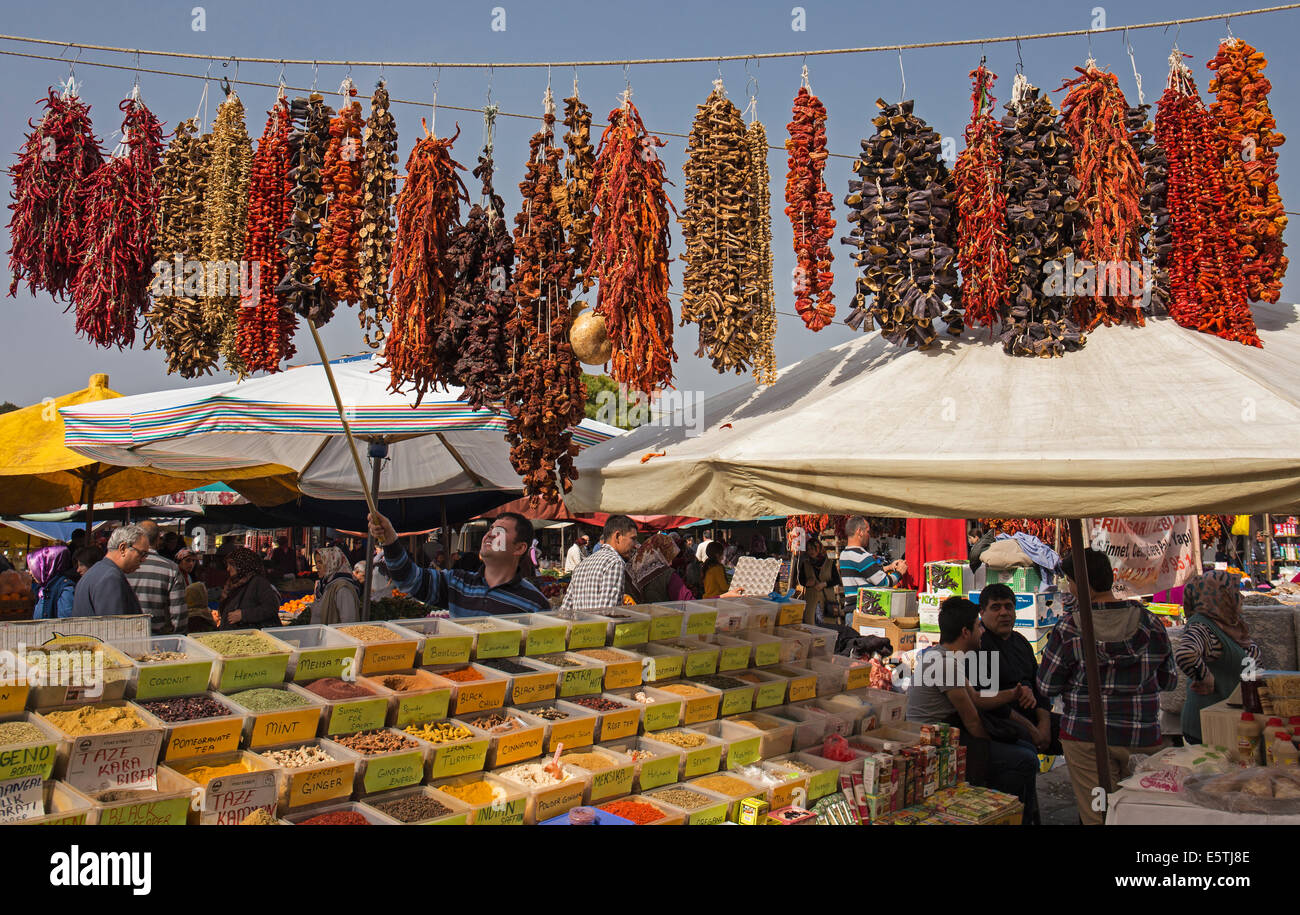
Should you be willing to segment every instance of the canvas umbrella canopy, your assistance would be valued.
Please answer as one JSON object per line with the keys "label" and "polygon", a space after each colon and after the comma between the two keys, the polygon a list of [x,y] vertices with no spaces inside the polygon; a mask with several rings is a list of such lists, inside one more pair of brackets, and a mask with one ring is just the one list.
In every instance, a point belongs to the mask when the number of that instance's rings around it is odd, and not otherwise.
{"label": "canvas umbrella canopy", "polygon": [[902,350],[871,333],[783,369],[773,386],[744,385],[704,401],[705,432],[693,438],[687,426],[647,426],[585,451],[578,461],[580,475],[565,503],[572,512],[635,512],[649,509],[699,517],[750,518],[773,514],[827,513],[927,517],[1087,517],[1197,513],[1251,513],[1300,510],[1300,320],[1295,304],[1254,305],[1263,348],[1253,348],[1181,328],[1168,318],[1150,319],[1145,327],[1101,327],[1090,334],[1085,348],[1058,359],[1011,358],[971,330],[935,351]]}
{"label": "canvas umbrella canopy", "polygon": [[[170,494],[195,484],[214,482],[214,474],[140,466],[127,467],[70,450],[65,444],[65,424],[60,409],[110,404],[123,396],[109,389],[107,374],[92,375],[86,388],[0,416],[0,515],[13,515],[43,512],[78,504],[132,500]],[[250,461],[234,477],[261,476],[277,470]],[[87,528],[93,523],[88,512]]]}

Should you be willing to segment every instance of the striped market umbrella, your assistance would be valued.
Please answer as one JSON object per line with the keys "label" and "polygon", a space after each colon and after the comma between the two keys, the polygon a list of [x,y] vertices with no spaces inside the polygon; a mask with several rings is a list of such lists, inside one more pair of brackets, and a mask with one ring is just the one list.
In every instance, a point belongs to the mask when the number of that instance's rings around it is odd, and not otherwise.
{"label": "striped market umbrella", "polygon": [[[65,426],[64,444],[71,450],[107,464],[222,476],[223,472],[272,464],[292,470],[301,493],[321,499],[354,500],[363,497],[347,441],[321,364],[311,364],[266,377],[74,405],[61,410]],[[389,376],[373,355],[331,361],[347,421],[356,439],[368,443],[376,480],[382,467],[382,495],[385,499],[436,496],[481,491],[522,489],[522,480],[512,467],[505,437],[507,415],[473,408],[457,399],[460,389],[427,395],[417,407],[413,397],[389,392]],[[581,449],[610,439],[622,430],[586,419],[573,430],[573,440]]]}

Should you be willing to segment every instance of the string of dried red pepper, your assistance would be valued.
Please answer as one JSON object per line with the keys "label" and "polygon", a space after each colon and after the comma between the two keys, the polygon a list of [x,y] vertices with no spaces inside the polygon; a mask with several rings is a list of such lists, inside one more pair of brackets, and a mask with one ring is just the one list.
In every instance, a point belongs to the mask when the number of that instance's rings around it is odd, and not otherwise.
{"label": "string of dried red pepper", "polygon": [[788,168],[785,195],[787,205],[784,211],[791,221],[796,264],[793,275],[796,309],[808,328],[816,332],[830,324],[835,316],[832,269],[833,255],[829,243],[834,234],[833,199],[824,182],[824,169],[828,155],[825,125],[828,115],[823,104],[805,85],[800,87],[793,101],[793,120],[787,124]]}
{"label": "string of dried red pepper", "polygon": [[966,147],[958,157],[953,172],[957,213],[957,256],[962,280],[961,295],[967,322],[991,327],[1005,317],[1010,299],[1009,241],[1006,230],[1007,202],[1002,177],[1001,126],[992,113],[995,100],[990,91],[997,78],[982,63],[969,74],[972,79],[972,116],[965,132]]}
{"label": "string of dried red pepper", "polygon": [[1207,88],[1218,96],[1209,106],[1233,169],[1241,168],[1241,180],[1231,187],[1230,205],[1238,215],[1236,237],[1251,300],[1278,302],[1288,260],[1282,253],[1285,247],[1282,236],[1288,221],[1277,183],[1277,149],[1286,139],[1279,133],[1267,99],[1273,84],[1262,74],[1268,62],[1264,55],[1241,39],[1229,38],[1220,44],[1217,55],[1206,66],[1217,73]]}
{"label": "string of dried red pepper", "polygon": [[513,287],[514,309],[506,329],[510,347],[510,370],[505,384],[509,413],[506,438],[511,447],[511,463],[523,479],[524,494],[532,499],[553,503],[570,490],[577,473],[572,461],[579,449],[572,442],[571,428],[583,419],[586,393],[580,366],[568,339],[571,322],[570,301],[576,282],[572,248],[564,231],[564,181],[558,165],[563,154],[553,143],[555,116],[548,92],[543,128],[531,138],[525,179],[519,184],[522,200],[514,234],[515,264]]}
{"label": "string of dried red pepper", "polygon": [[397,225],[394,245],[390,315],[393,323],[384,348],[384,364],[391,376],[390,389],[396,392],[409,383],[416,394],[416,405],[437,382],[439,369],[435,356],[436,337],[446,318],[447,300],[454,281],[454,267],[447,254],[451,233],[460,220],[460,202],[469,198],[458,172],[464,168],[451,158],[451,149],[460,132],[447,139],[430,136],[426,125],[425,136],[418,140],[408,158],[406,180],[396,202]]}
{"label": "string of dried red pepper", "polygon": [[251,166],[245,259],[259,269],[256,296],[241,297],[237,343],[240,355],[248,371],[278,372],[281,363],[296,353],[291,337],[298,323],[294,312],[282,304],[276,288],[287,267],[278,235],[290,225],[293,210],[292,183],[289,178],[291,113],[287,99],[281,95],[271,110]]}
{"label": "string of dried red pepper", "polygon": [[1179,325],[1254,346],[1261,346],[1247,301],[1247,291],[1234,232],[1236,215],[1226,194],[1223,164],[1228,153],[1212,119],[1199,98],[1192,75],[1177,49],[1170,56],[1170,77],[1160,101],[1156,121],[1156,138],[1168,156],[1168,199],[1173,245],[1170,259],[1171,315]]}
{"label": "string of dried red pepper", "polygon": [[611,112],[599,145],[594,175],[596,216],[592,230],[592,258],[588,273],[599,282],[595,312],[603,317],[613,349],[610,374],[616,381],[649,395],[673,384],[673,313],[668,300],[670,232],[669,208],[676,212],[666,194],[663,164],[654,149],[666,145],[659,137],[648,135],[636,107],[629,101]]}
{"label": "string of dried red pepper", "polygon": [[352,100],[331,120],[329,144],[326,149],[322,174],[322,190],[328,197],[313,263],[313,272],[320,279],[324,296],[337,302],[355,303],[360,299],[358,257],[360,240],[359,231],[362,214],[362,138],[363,122],[360,103]]}
{"label": "string of dried red pepper", "polygon": [[1078,195],[1084,228],[1081,256],[1094,264],[1093,294],[1074,297],[1073,318],[1085,332],[1103,324],[1131,323],[1141,326],[1145,323],[1141,307],[1141,242],[1146,226],[1141,211],[1141,200],[1145,187],[1142,165],[1132,143],[1126,118],[1128,106],[1115,74],[1103,72],[1090,62],[1085,68],[1074,68],[1081,76],[1064,82],[1059,91],[1069,89],[1061,107],[1061,128],[1072,145],[1075,174],[1080,184]]}
{"label": "string of dried red pepper", "polygon": [[131,347],[141,315],[148,309],[150,288],[153,276],[153,243],[159,188],[154,175],[160,165],[163,146],[161,123],[134,93],[118,106],[125,114],[121,130],[126,147],[125,155],[113,156],[92,175],[87,183],[84,236],[85,246],[82,263],[71,290],[71,302],[76,308],[77,330],[99,346]]}
{"label": "string of dried red pepper", "polygon": [[39,123],[28,122],[31,129],[12,169],[13,186],[9,232],[10,237],[9,264],[13,276],[8,295],[14,296],[20,283],[26,282],[30,293],[42,288],[58,299],[70,291],[82,261],[86,239],[86,197],[90,176],[104,163],[103,155],[93,134],[89,107],[74,94],[62,95],[51,88],[43,102],[46,110]]}

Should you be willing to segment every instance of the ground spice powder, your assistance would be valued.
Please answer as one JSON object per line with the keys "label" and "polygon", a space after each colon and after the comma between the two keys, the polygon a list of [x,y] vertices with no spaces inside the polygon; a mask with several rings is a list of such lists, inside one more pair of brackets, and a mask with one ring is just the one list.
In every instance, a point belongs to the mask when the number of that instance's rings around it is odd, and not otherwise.
{"label": "ground spice powder", "polygon": [[258,808],[243,819],[239,825],[276,825],[276,817],[265,808]]}
{"label": "ground spice powder", "polygon": [[253,771],[252,767],[246,762],[242,760],[231,764],[214,766],[200,765],[183,772],[186,777],[205,787],[214,779],[223,776],[241,774]]}
{"label": "ground spice powder", "polygon": [[501,787],[484,781],[477,781],[459,785],[451,784],[440,785],[438,789],[451,796],[470,804],[477,805],[487,804],[504,798],[506,793]]}
{"label": "ground spice powder", "polygon": [[148,724],[129,706],[83,706],[76,709],[46,712],[44,716],[46,720],[71,736],[82,736],[148,728]]}
{"label": "ground spice powder", "polygon": [[318,680],[305,687],[309,691],[328,700],[338,700],[369,697],[375,695],[373,691],[358,683],[331,677]]}

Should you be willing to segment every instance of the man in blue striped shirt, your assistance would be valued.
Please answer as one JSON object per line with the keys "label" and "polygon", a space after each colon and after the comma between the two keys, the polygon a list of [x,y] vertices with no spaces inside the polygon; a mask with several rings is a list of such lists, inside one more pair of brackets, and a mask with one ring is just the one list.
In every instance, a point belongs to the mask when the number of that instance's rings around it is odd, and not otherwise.
{"label": "man in blue striped shirt", "polygon": [[383,546],[385,562],[394,587],[434,608],[447,609],[453,618],[549,611],[550,603],[537,587],[523,577],[521,562],[532,544],[533,528],[530,521],[517,513],[508,512],[498,516],[484,537],[479,555],[484,565],[481,572],[419,568],[411,559],[398,541],[398,536],[391,522],[379,513],[370,514],[370,530],[376,541]]}
{"label": "man in blue striped shirt", "polygon": [[839,565],[844,593],[844,606],[846,614],[857,607],[859,589],[864,587],[894,588],[907,572],[906,562],[901,560],[885,565],[867,550],[870,532],[867,520],[861,516],[851,516],[846,523],[846,548],[839,553]]}

